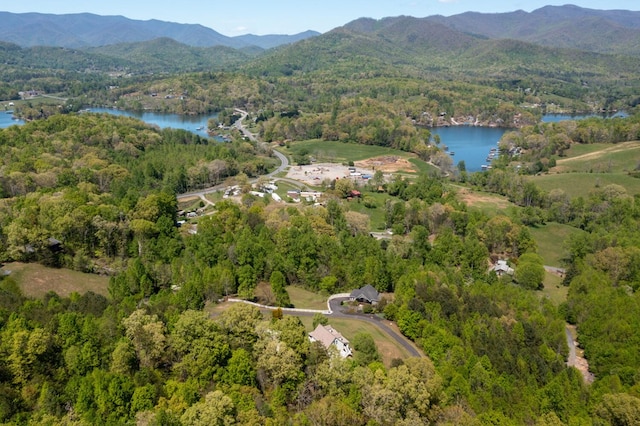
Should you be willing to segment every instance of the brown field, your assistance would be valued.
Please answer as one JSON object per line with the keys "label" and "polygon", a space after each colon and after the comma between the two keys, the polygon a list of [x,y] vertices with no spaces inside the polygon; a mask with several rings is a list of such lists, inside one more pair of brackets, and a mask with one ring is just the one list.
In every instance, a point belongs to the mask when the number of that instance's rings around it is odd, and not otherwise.
{"label": "brown field", "polygon": [[3,265],[3,269],[11,272],[10,276],[14,278],[20,287],[24,295],[29,297],[40,298],[44,296],[47,292],[52,291],[63,297],[68,297],[71,293],[75,292],[83,294],[89,291],[108,297],[108,289],[109,277],[83,273],[66,269],[49,268],[35,263],[26,263],[14,262]]}
{"label": "brown field", "polygon": [[362,168],[373,170],[380,170],[386,173],[402,172],[415,173],[416,171],[415,166],[405,158],[394,156],[382,156],[368,159],[354,162],[355,166]]}
{"label": "brown field", "polygon": [[509,207],[511,203],[505,198],[501,196],[493,194],[488,194],[474,191],[467,188],[460,188],[458,191],[458,196],[460,200],[469,206],[476,207],[484,207],[488,205],[495,206],[496,209],[505,209]]}

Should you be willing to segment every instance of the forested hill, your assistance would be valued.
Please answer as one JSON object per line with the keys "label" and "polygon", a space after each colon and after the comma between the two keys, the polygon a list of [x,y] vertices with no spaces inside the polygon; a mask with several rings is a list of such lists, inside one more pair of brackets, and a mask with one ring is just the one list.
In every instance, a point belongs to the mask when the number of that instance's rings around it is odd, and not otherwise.
{"label": "forested hill", "polygon": [[308,31],[295,35],[275,35],[257,36],[249,35],[234,37],[228,37],[201,25],[172,23],[158,20],[145,21],[129,19],[122,16],[102,16],[88,13],[59,15],[35,13],[16,14],[7,12],[0,12],[0,40],[14,43],[24,47],[41,46],[52,46],[72,48],[93,47],[123,43],[141,42],[164,37],[171,38],[186,45],[196,47],[226,46],[238,49],[253,46],[268,48],[294,42],[301,39],[318,35],[317,31]]}
{"label": "forested hill", "polygon": [[283,75],[320,71],[346,76],[367,75],[406,76],[443,79],[457,78],[463,80],[472,78],[501,80],[543,78],[548,81],[555,80],[568,84],[579,83],[581,78],[593,80],[626,79],[637,70],[640,63],[636,58],[602,54],[574,49],[551,48],[517,40],[495,39],[471,35],[428,20],[409,17],[398,17],[380,20],[360,19],[322,35],[268,52],[246,66],[248,70],[260,75],[270,74]]}
{"label": "forested hill", "polygon": [[470,12],[448,17],[434,16],[425,19],[431,22],[437,22],[456,30],[484,37],[496,39],[515,39],[552,47],[572,48],[602,53],[617,53],[636,56],[640,55],[640,46],[638,42],[640,35],[640,12],[617,10],[594,10],[571,5],[547,6],[528,13],[521,10],[509,13],[489,14]]}

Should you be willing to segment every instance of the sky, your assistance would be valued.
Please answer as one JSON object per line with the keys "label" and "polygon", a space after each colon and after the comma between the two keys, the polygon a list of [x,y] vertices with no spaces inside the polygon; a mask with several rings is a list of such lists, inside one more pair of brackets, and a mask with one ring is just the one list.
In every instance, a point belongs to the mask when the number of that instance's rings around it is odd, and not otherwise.
{"label": "sky", "polygon": [[420,18],[437,14],[448,16],[470,11],[486,13],[498,13],[519,10],[531,11],[547,5],[573,4],[581,7],[595,9],[618,9],[640,11],[640,1],[635,0],[474,0],[240,0],[236,2],[209,0],[38,0],[20,1],[0,0],[0,11],[19,13],[33,12],[57,14],[82,13],[86,12],[102,15],[119,15],[138,20],[155,19],[178,23],[201,24],[227,36],[234,36],[246,34],[295,34],[308,30],[313,30],[323,33],[361,17],[378,18],[406,15]]}

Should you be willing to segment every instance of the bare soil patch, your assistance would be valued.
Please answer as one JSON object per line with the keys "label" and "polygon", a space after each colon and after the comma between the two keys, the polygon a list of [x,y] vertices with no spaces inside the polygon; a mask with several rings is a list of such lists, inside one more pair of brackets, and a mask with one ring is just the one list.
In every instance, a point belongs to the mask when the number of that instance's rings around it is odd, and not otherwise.
{"label": "bare soil patch", "polygon": [[355,162],[354,164],[358,167],[373,170],[373,171],[380,170],[386,173],[401,172],[416,172],[415,166],[405,158],[394,156],[382,156],[368,159]]}
{"label": "bare soil patch", "polygon": [[510,205],[508,201],[497,197],[492,195],[484,194],[472,191],[466,188],[461,188],[458,193],[459,198],[466,204],[470,206],[476,206],[480,204],[493,204],[502,209],[506,208]]}
{"label": "bare soil patch", "polygon": [[[348,167],[340,164],[328,163],[315,163],[310,165],[296,166],[291,166],[288,171],[287,178],[297,180],[311,186],[319,186],[325,180],[333,180],[347,178],[351,177],[350,172]],[[363,174],[373,174],[374,170],[363,168],[357,168],[357,172]]]}

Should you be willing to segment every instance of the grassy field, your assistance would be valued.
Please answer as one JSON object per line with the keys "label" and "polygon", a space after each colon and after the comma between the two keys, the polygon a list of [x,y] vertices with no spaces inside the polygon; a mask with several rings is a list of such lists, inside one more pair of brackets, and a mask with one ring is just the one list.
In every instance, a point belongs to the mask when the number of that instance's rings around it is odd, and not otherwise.
{"label": "grassy field", "polygon": [[561,260],[566,256],[563,243],[570,235],[585,232],[581,230],[567,225],[555,223],[548,223],[545,225],[529,229],[538,246],[538,253],[543,259],[546,265],[558,267],[563,267]]}
{"label": "grassy field", "polygon": [[346,163],[350,161],[357,161],[379,156],[392,155],[405,158],[411,157],[409,153],[402,151],[379,146],[366,145],[333,141],[312,140],[296,142],[291,144],[290,148],[282,150],[291,156],[305,150],[319,162]]}
{"label": "grassy field", "polygon": [[557,165],[549,173],[531,178],[540,188],[548,192],[554,189],[563,189],[569,196],[574,197],[580,196],[585,197],[593,190],[612,184],[620,185],[626,189],[629,195],[640,194],[640,179],[631,177],[628,173],[635,170],[640,164],[640,141],[632,141],[616,144],[574,144],[567,152],[568,158],[557,159]]}
{"label": "grassy field", "polygon": [[640,161],[640,142],[636,141],[616,144],[604,144],[582,145],[574,144],[568,152],[568,158],[564,158],[557,161],[557,165],[551,172],[573,172],[596,173],[624,173],[635,170],[638,166]]}
{"label": "grassy field", "polygon": [[478,191],[458,185],[452,185],[452,187],[457,193],[460,200],[464,202],[467,206],[475,208],[488,215],[493,216],[497,214],[505,214],[506,210],[511,207],[515,207],[515,204],[511,203],[506,197],[500,195]]}
{"label": "grassy field", "polygon": [[566,301],[568,292],[568,287],[562,285],[562,279],[560,276],[547,272],[546,271],[544,282],[544,288],[541,292],[542,297],[544,297],[548,299],[556,306],[560,305],[562,302]]}
{"label": "grassy field", "polygon": [[377,207],[372,209],[366,207],[362,201],[354,200],[351,201],[347,204],[350,210],[370,216],[370,230],[375,231],[384,230],[386,221],[385,218],[384,206],[387,199],[398,200],[397,198],[391,197],[385,193],[378,193],[364,192],[362,197],[369,197],[375,200]]}
{"label": "grassy field", "polygon": [[306,187],[307,185],[302,184],[299,186],[294,185],[286,181],[281,180],[277,182],[277,186],[278,188],[275,192],[284,200],[286,200],[288,196],[287,197],[287,192],[290,190],[299,190],[301,186],[302,186]]}
{"label": "grassy field", "polygon": [[54,291],[59,295],[65,297],[69,296],[72,292],[76,292],[80,294],[90,291],[108,297],[108,287],[109,279],[108,277],[89,274],[63,269],[48,268],[39,264],[12,262],[4,265],[3,269],[11,272],[11,277],[15,279],[25,296],[37,298],[42,298],[48,291]]}
{"label": "grassy field", "polygon": [[440,173],[439,169],[433,165],[425,162],[418,158],[413,157],[408,160],[418,171],[420,173],[425,173],[430,174],[435,172],[436,173]]}
{"label": "grassy field", "polygon": [[611,146],[611,144],[598,143],[594,144],[584,144],[574,143],[565,153],[566,159],[562,159],[558,160],[561,164],[564,161],[568,161],[575,157],[600,151],[607,148]]}
{"label": "grassy field", "polygon": [[318,294],[296,286],[289,286],[285,288],[289,295],[291,303],[293,304],[295,308],[308,309],[317,309],[322,310],[327,309],[327,297]]}
{"label": "grassy field", "polygon": [[580,196],[587,197],[591,191],[601,188],[611,184],[615,184],[624,187],[629,195],[640,194],[640,179],[636,178],[620,173],[565,173],[561,174],[553,174],[537,176],[531,178],[541,189],[548,192],[554,189],[563,189],[569,196],[574,197]]}

